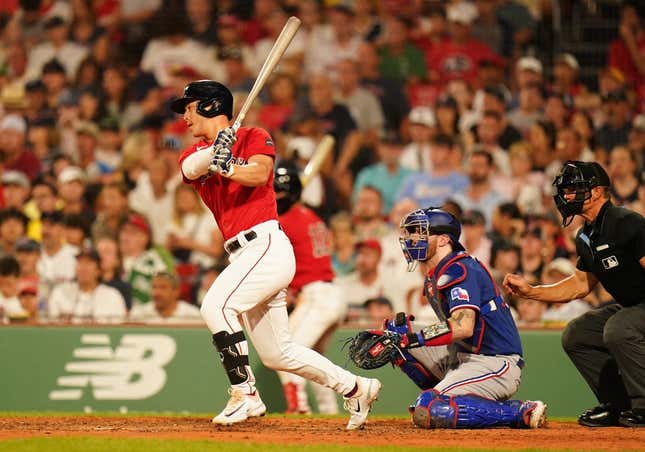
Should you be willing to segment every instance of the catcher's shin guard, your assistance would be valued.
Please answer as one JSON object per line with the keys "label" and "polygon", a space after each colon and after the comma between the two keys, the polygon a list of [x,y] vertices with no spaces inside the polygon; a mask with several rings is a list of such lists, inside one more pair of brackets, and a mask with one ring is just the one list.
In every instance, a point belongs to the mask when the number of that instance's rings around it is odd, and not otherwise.
{"label": "catcher's shin guard", "polygon": [[500,426],[519,427],[528,427],[523,416],[523,403],[517,400],[513,400],[501,402],[474,395],[467,395],[449,396],[440,394],[434,390],[429,390],[421,393],[417,399],[412,414],[413,424],[423,428],[484,428]]}
{"label": "catcher's shin guard", "polygon": [[248,355],[241,355],[238,351],[235,345],[246,340],[244,333],[240,331],[230,334],[224,330],[212,335],[212,341],[220,355],[220,359],[224,367],[230,381],[231,385],[235,385],[243,383],[247,381],[249,376],[246,368],[249,364]]}

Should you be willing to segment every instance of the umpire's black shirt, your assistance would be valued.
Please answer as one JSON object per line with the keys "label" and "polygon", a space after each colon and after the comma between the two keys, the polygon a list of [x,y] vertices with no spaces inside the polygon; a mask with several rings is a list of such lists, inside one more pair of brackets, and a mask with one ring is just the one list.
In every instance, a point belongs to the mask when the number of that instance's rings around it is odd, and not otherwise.
{"label": "umpire's black shirt", "polygon": [[618,303],[624,306],[631,306],[645,302],[645,270],[638,261],[645,255],[645,218],[633,211],[620,207],[615,206],[608,200],[602,207],[593,223],[587,223],[579,231],[576,238],[576,247],[578,256],[577,268],[582,271],[593,273]]}

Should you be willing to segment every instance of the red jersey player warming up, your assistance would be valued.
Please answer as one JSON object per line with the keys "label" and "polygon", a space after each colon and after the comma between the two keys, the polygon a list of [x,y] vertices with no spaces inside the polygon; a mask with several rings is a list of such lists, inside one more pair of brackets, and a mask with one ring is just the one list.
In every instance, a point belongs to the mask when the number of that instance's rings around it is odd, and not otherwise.
{"label": "red jersey player warming up", "polygon": [[[322,353],[331,334],[346,315],[347,307],[342,292],[332,281],[334,277],[331,258],[331,234],[323,221],[310,209],[299,202],[302,191],[302,185],[296,167],[287,163],[281,163],[276,166],[274,183],[280,224],[293,245],[296,262],[296,273],[288,289],[290,293],[297,297],[296,307],[289,317],[289,324],[293,340],[298,343],[316,350]],[[284,391],[288,413],[310,413],[305,387],[305,379],[297,375],[284,372],[278,372]],[[315,383],[313,387],[319,412],[323,414],[337,414],[338,409],[336,394],[331,390]]]}
{"label": "red jersey player warming up", "polygon": [[212,212],[224,237],[230,263],[208,290],[201,305],[201,311],[231,384],[230,399],[223,411],[212,419],[215,424],[231,424],[265,414],[266,408],[258,393],[248,359],[248,346],[241,322],[265,365],[272,369],[291,372],[331,388],[345,397],[345,405],[351,415],[347,429],[360,428],[365,424],[371,405],[377,398],[382,384],[377,380],[358,377],[336,365],[317,353],[290,340],[286,307],[286,288],[294,276],[296,265],[292,245],[278,224],[273,180],[274,144],[267,132],[258,128],[241,128],[236,132],[230,125],[233,108],[232,94],[223,84],[210,80],[201,80],[187,84],[183,96],[172,103],[173,111],[182,114],[192,134],[202,140],[184,151],[179,159],[184,182],[192,185]]}

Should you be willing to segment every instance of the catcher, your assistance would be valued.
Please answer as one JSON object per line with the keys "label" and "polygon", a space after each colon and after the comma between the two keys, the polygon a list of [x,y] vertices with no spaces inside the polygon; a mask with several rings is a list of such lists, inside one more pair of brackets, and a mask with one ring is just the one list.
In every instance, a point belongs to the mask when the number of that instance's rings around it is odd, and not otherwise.
{"label": "catcher", "polygon": [[410,272],[420,263],[426,275],[424,293],[439,318],[439,322],[419,329],[412,323],[413,317],[400,313],[392,320],[385,320],[383,330],[370,330],[359,333],[350,344],[350,356],[356,365],[366,369],[379,367],[390,362],[397,366],[423,390],[410,410],[414,424],[423,428],[482,428],[500,426],[524,428],[539,428],[546,423],[546,405],[541,401],[508,400],[518,389],[524,364],[520,338],[509,309],[485,266],[467,254],[459,241],[461,226],[455,217],[440,209],[430,208],[412,211],[402,219],[400,241]]}

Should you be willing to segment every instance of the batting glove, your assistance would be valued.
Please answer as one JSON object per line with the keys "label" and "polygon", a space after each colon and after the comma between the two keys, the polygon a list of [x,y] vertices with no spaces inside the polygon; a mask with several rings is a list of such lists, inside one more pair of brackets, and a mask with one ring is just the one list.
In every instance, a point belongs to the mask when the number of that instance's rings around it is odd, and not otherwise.
{"label": "batting glove", "polygon": [[233,165],[232,148],[237,139],[235,131],[232,127],[227,127],[219,132],[217,137],[213,145],[214,149],[214,153],[212,163],[218,173],[226,177],[232,177],[234,168]]}
{"label": "batting glove", "polygon": [[225,147],[230,150],[233,146],[237,139],[235,131],[232,127],[228,127],[223,129],[219,132],[214,144],[215,150],[219,147]]}
{"label": "batting glove", "polygon": [[215,147],[215,151],[212,160],[212,165],[218,173],[225,177],[229,177],[229,178],[233,175],[234,169],[233,163],[234,161],[230,148],[219,146],[220,147]]}

